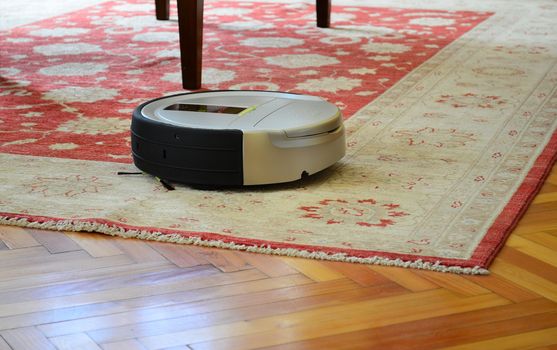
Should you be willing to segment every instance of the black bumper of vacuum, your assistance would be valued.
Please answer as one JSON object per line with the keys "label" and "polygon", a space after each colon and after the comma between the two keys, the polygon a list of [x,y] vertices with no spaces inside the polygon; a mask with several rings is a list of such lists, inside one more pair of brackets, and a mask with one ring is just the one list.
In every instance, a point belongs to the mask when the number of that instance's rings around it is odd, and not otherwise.
{"label": "black bumper of vacuum", "polygon": [[134,109],[131,127],[131,139],[134,164],[140,169],[145,172],[166,180],[191,184],[216,185],[243,185],[243,135],[241,130],[217,130],[180,127],[154,121],[142,116],[141,111],[145,103]]}

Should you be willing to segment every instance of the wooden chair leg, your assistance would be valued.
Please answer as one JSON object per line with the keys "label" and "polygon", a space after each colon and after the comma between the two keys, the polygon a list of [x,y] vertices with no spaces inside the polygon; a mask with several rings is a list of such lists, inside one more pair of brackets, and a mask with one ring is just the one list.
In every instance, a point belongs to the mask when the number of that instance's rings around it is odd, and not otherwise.
{"label": "wooden chair leg", "polygon": [[316,4],[317,26],[319,27],[326,28],[330,27],[330,20],[331,4],[331,0],[316,0]]}
{"label": "wooden chair leg", "polygon": [[[185,89],[194,90],[201,88],[202,59],[203,19],[203,12],[204,0],[178,0],[178,16],[182,77],[182,82]],[[316,0],[317,27],[330,27],[330,22],[331,0]],[[167,4],[169,0],[156,0],[157,8],[157,19],[158,17],[158,4],[162,2]]]}
{"label": "wooden chair leg", "polygon": [[170,8],[169,0],[155,0],[156,18],[159,20],[169,20]]}
{"label": "wooden chair leg", "polygon": [[182,76],[182,80],[184,89],[194,90],[200,88],[201,84],[202,59],[203,19],[203,10],[204,0],[178,0],[178,20],[179,26],[180,48]]}

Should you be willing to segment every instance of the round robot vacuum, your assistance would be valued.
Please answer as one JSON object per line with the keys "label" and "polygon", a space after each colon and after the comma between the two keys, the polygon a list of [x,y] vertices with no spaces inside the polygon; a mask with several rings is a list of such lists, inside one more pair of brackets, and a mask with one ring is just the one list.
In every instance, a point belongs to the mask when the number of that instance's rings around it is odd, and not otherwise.
{"label": "round robot vacuum", "polygon": [[131,127],[131,141],[134,164],[141,170],[165,180],[190,184],[211,185],[259,185],[294,181],[327,168],[343,157],[345,153],[345,131],[340,110],[334,105],[318,97],[280,92],[250,91],[211,91],[179,94],[151,100],[134,109]]}

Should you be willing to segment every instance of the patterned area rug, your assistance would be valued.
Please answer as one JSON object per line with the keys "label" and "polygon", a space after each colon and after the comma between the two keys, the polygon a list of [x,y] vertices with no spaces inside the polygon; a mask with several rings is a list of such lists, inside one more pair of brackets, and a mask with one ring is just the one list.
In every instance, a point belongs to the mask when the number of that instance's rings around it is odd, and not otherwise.
{"label": "patterned area rug", "polygon": [[349,136],[347,157],[330,169],[297,183],[240,189],[198,189],[180,185],[170,192],[149,176],[116,176],[117,171],[134,171],[129,154],[129,116],[136,105],[148,99],[181,91],[177,23],[155,21],[152,2],[132,0],[110,2],[5,32],[0,37],[0,190],[0,223],[60,230],[97,231],[107,234],[302,257],[402,266],[461,273],[487,273],[486,269],[543,180],[557,153],[555,132],[557,100],[553,95],[557,80],[550,38],[542,38],[531,45],[514,37],[534,35],[544,27],[504,30],[513,27],[519,18],[493,16],[486,12],[334,7],[333,29],[319,29],[314,26],[314,7],[303,4],[232,2],[208,2],[205,12],[204,87],[208,89],[266,89],[321,95],[342,108]]}

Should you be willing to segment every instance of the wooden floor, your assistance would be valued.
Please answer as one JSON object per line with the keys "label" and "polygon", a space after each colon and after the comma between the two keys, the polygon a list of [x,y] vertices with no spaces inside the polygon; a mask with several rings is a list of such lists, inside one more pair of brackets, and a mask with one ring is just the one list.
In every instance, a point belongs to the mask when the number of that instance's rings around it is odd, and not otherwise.
{"label": "wooden floor", "polygon": [[256,348],[313,349],[557,349],[557,166],[544,187],[492,266],[490,276],[470,277],[405,269],[296,259],[115,238],[96,234],[64,233],[0,226],[0,350],[7,349],[252,349]]}

